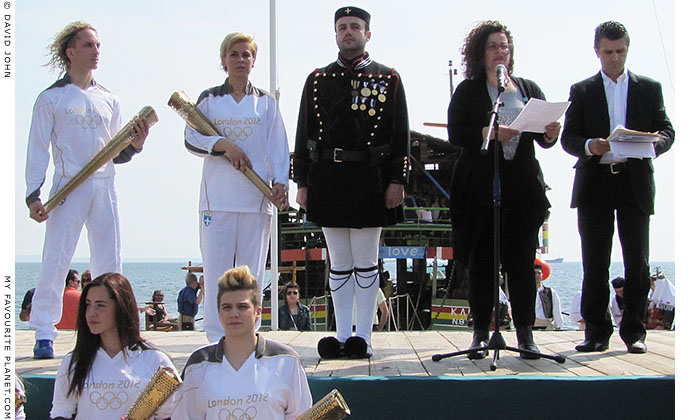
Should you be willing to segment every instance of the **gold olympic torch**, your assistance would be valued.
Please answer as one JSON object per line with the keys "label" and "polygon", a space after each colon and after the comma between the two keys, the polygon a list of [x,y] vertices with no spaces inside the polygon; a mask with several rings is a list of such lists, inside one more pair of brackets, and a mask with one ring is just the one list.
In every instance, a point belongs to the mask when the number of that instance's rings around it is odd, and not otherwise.
{"label": "gold olympic torch", "polygon": [[137,119],[146,119],[151,127],[158,122],[158,117],[154,109],[149,106],[144,106],[126,125],[122,127],[108,143],[86,164],[84,168],[77,173],[68,183],[46,202],[44,208],[48,213],[59,204],[75,189],[100,168],[119,155],[119,153],[131,144],[133,137],[131,134],[132,127]]}
{"label": "gold olympic torch", "polygon": [[[184,91],[178,90],[173,93],[167,104],[194,129],[203,135],[208,136],[224,136],[194,104]],[[275,205],[272,199],[272,189],[252,168],[246,167],[244,174],[264,195],[270,201]]]}
{"label": "gold olympic torch", "polygon": [[351,414],[350,410],[340,392],[336,388],[315,404],[296,420],[343,420]]}
{"label": "gold olympic torch", "polygon": [[125,416],[129,420],[149,420],[163,404],[182,383],[180,379],[174,370],[168,367],[160,366],[144,389]]}

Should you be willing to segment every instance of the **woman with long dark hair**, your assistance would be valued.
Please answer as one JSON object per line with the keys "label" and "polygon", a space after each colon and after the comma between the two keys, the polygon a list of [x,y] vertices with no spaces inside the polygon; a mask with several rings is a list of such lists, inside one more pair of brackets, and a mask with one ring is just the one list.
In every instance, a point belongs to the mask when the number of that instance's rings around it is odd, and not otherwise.
{"label": "woman with long dark hair", "polygon": [[[501,185],[501,227],[500,236],[502,269],[507,273],[510,299],[519,348],[538,352],[532,336],[532,328],[535,318],[536,289],[533,266],[538,239],[538,231],[550,206],[545,193],[545,185],[540,167],[535,155],[535,143],[544,148],[550,148],[555,144],[560,131],[560,124],[556,122],[549,123],[541,133],[520,132],[507,127],[517,116],[530,98],[544,99],[544,94],[534,82],[513,75],[514,53],[513,39],[507,27],[496,21],[485,21],[478,24],[467,36],[462,50],[466,79],[457,87],[450,104],[448,114],[449,142],[464,148],[456,165],[451,190],[451,212],[453,226],[454,256],[469,268],[470,276],[469,301],[475,324],[472,347],[483,346],[488,340],[493,304],[493,217],[492,183],[494,170],[493,149],[500,146],[499,168]],[[496,68],[501,63],[509,71],[505,89],[501,96],[503,104],[499,113],[498,142],[492,141],[486,154],[480,152],[483,140],[489,129],[489,115],[498,93],[498,81]],[[473,351],[467,355],[472,359],[484,358],[489,352]],[[523,358],[534,358],[539,356],[521,353]]]}
{"label": "woman with long dark hair", "polygon": [[[159,367],[164,366],[175,369],[168,356],[144,340],[140,334],[137,304],[129,281],[122,274],[108,273],[98,277],[86,286],[81,296],[77,321],[77,339],[74,350],[64,358],[56,376],[51,419],[71,419],[76,413],[76,419],[119,419],[124,416]],[[158,411],[154,418],[163,419],[171,416],[173,403],[171,398]]]}

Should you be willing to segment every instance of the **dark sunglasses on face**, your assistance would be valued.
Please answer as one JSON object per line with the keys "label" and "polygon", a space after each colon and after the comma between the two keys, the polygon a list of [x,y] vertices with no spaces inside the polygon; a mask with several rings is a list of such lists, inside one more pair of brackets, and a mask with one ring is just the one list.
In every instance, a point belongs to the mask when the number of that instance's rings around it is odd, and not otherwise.
{"label": "dark sunglasses on face", "polygon": [[287,295],[297,295],[300,293],[297,291],[287,291],[287,293],[286,291]]}

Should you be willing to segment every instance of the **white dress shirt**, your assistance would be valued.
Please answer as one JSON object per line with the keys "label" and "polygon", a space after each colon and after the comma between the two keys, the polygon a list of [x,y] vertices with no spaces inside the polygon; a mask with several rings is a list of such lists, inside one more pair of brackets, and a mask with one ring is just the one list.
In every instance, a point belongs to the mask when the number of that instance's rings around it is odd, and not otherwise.
{"label": "white dress shirt", "polygon": [[[601,70],[607,104],[610,126],[609,133],[612,133],[619,125],[625,128],[626,124],[627,104],[628,86],[629,78],[628,71],[626,68],[621,75],[614,81]],[[625,157],[613,155],[610,151],[603,154],[600,161],[601,164],[607,164],[615,162],[622,162],[627,161]],[[585,145],[585,151],[588,156],[592,155],[589,148],[589,143],[594,139],[588,139]]]}

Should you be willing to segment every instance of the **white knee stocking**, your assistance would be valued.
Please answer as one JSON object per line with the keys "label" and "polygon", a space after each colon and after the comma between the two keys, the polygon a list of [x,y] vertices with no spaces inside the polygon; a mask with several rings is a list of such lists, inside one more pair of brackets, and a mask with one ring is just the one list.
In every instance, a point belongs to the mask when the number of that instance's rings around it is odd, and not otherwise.
{"label": "white knee stocking", "polygon": [[371,344],[371,336],[374,317],[377,309],[376,304],[379,284],[378,267],[374,266],[367,268],[355,267],[355,297],[357,305],[356,335],[365,339],[368,344]]}
{"label": "white knee stocking", "polygon": [[370,345],[371,334],[376,304],[378,281],[377,263],[378,259],[378,244],[381,228],[350,229],[346,228],[323,228],[331,260],[331,271],[329,277],[329,283],[335,311],[336,323],[336,335],[339,342],[343,342],[352,335],[352,317],[354,300],[357,299],[358,307],[356,325],[356,335],[364,338]]}

